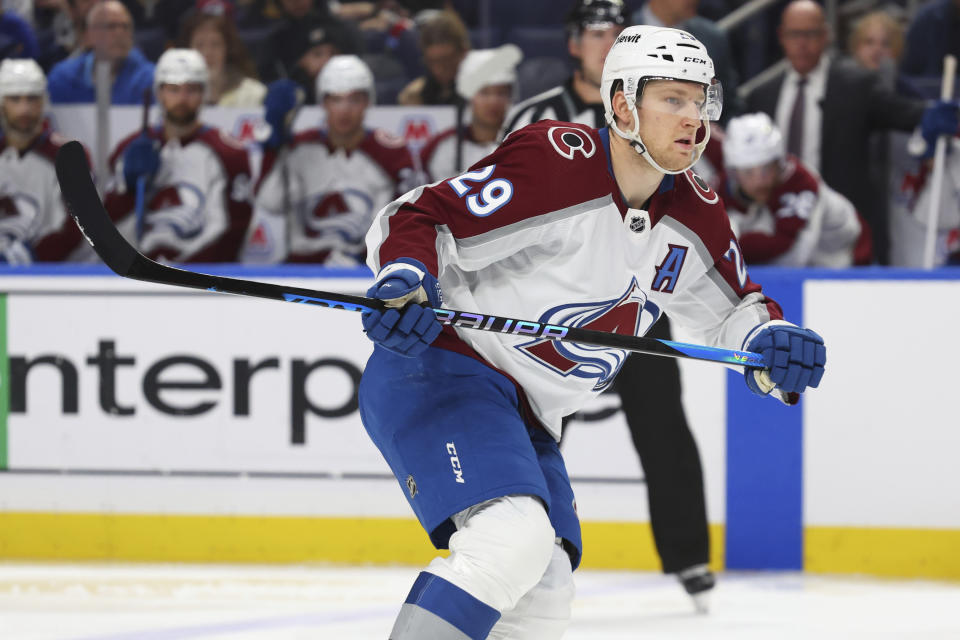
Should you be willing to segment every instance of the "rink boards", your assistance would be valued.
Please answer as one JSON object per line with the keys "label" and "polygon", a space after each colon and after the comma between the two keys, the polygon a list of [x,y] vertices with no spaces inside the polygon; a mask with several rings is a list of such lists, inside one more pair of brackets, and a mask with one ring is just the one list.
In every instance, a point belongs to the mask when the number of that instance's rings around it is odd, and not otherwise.
{"label": "rink boards", "polygon": [[[277,562],[424,563],[434,552],[410,514],[400,488],[363,431],[356,409],[356,384],[370,350],[354,313],[171,289],[123,280],[95,267],[39,268],[3,272],[0,308],[0,557]],[[753,269],[751,275],[796,318],[819,331],[828,343],[829,363],[823,386],[792,409],[748,394],[739,374],[711,364],[683,362],[684,401],[703,459],[715,567],[803,569],[814,571],[960,578],[960,469],[955,461],[960,442],[955,368],[960,356],[954,318],[960,317],[960,273],[868,270],[844,273]],[[584,527],[584,567],[656,568],[642,475],[615,395],[603,395],[572,423],[564,448]],[[216,272],[357,294],[367,288],[364,271],[328,272],[310,268],[231,269]]]}

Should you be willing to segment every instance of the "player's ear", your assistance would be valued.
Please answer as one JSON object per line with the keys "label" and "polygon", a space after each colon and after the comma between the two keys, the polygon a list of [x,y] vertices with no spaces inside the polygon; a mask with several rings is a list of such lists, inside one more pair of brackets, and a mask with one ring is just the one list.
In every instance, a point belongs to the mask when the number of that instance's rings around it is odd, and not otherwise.
{"label": "player's ear", "polygon": [[617,90],[612,97],[611,105],[615,116],[620,126],[626,130],[630,130],[633,125],[633,117],[624,94],[622,90]]}

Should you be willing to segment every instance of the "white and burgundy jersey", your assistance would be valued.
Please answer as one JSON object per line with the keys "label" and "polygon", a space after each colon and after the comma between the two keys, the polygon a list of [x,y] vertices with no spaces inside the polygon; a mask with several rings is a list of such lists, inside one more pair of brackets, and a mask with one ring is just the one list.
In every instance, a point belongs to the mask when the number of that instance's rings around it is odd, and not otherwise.
{"label": "white and burgundy jersey", "polygon": [[255,198],[255,219],[243,258],[248,262],[307,262],[346,266],[363,264],[365,253],[364,237],[377,211],[406,190],[421,182],[410,153],[403,140],[380,130],[368,131],[357,149],[349,150],[333,146],[324,130],[314,129],[299,133],[285,150],[266,152]]}
{"label": "white and burgundy jersey", "polygon": [[455,176],[460,173],[462,168],[470,167],[494,151],[497,146],[497,142],[483,143],[477,142],[472,135],[471,128],[466,125],[461,125],[462,137],[461,143],[462,147],[461,167],[456,167],[457,145],[456,129],[452,128],[439,133],[426,143],[421,151],[421,166],[426,174],[426,182],[432,182],[436,180]]}
{"label": "white and burgundy jersey", "polygon": [[[544,120],[515,132],[492,154],[460,176],[412,190],[380,212],[367,237],[369,266],[376,272],[384,265],[403,257],[418,259],[438,277],[447,308],[633,335],[643,335],[662,313],[703,336],[707,344],[738,349],[758,326],[782,317],[778,304],[763,296],[759,286],[751,282],[719,196],[693,173],[665,177],[646,211],[627,207],[610,166],[608,130]],[[498,333],[446,327],[433,345],[476,357],[513,378],[533,418],[559,438],[561,417],[573,413],[611,383],[628,354],[623,350],[546,341]]]}
{"label": "white and burgundy jersey", "polygon": [[110,167],[113,181],[105,199],[105,206],[121,232],[137,243],[142,253],[153,259],[163,259],[176,262],[238,262],[241,246],[251,219],[250,193],[252,185],[247,152],[240,142],[213,127],[202,126],[187,138],[166,140],[162,126],[149,129],[146,135],[161,142],[159,170],[145,193],[140,238],[137,231],[136,194],[127,191],[123,171],[123,153],[132,140],[142,133],[137,132],[124,139],[110,156]]}
{"label": "white and burgundy jersey", "polygon": [[780,183],[765,203],[751,202],[739,193],[729,176],[722,176],[720,191],[732,223],[737,232],[744,257],[749,264],[769,264],[794,267],[813,266],[836,268],[847,267],[854,263],[854,253],[864,228],[854,207],[847,199],[824,183],[822,179],[793,156],[788,155],[781,170]]}
{"label": "white and burgundy jersey", "polygon": [[82,236],[65,209],[54,165],[56,154],[66,140],[54,132],[46,130],[34,140],[32,145],[22,152],[9,145],[4,136],[0,136],[0,237],[21,242],[30,248],[36,261],[45,262],[64,261],[81,245]]}
{"label": "white and burgundy jersey", "polygon": [[[951,148],[945,157],[938,209],[936,240],[934,246],[934,263],[942,266],[945,262],[956,265],[960,260],[960,140],[954,138],[949,141]],[[931,214],[932,188],[932,164],[920,163],[915,170],[905,174],[899,186],[899,196],[894,202],[917,223],[912,228],[922,230],[922,233],[901,233],[898,242],[903,252],[910,255],[906,264],[918,264],[925,251],[925,238]]]}

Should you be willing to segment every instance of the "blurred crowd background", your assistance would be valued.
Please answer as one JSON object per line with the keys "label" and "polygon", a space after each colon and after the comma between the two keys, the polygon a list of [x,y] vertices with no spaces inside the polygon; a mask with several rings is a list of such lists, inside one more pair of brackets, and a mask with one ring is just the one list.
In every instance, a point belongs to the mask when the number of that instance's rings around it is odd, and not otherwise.
{"label": "blurred crowd background", "polygon": [[[944,54],[960,54],[960,0],[835,0],[817,4],[767,0],[380,0],[4,0],[0,17],[0,59],[34,59],[45,74],[47,107],[95,102],[94,64],[110,62],[112,105],[141,105],[146,90],[159,87],[154,72],[161,55],[172,48],[197,50],[206,64],[204,104],[265,111],[265,122],[274,125],[274,137],[266,141],[267,155],[288,143],[277,127],[296,115],[290,87],[299,87],[299,101],[326,107],[317,92],[322,71],[335,56],[357,55],[372,76],[368,105],[457,105],[457,77],[470,53],[513,44],[522,56],[509,73],[508,104],[517,105],[553,87],[565,86],[582,101],[591,80],[587,50],[580,39],[587,23],[570,16],[614,5],[624,24],[658,24],[686,29],[707,45],[724,91],[724,111],[713,136],[720,143],[732,117],[765,111],[779,127],[779,168],[787,153],[853,204],[865,232],[854,248],[853,264],[919,265],[923,232],[922,199],[930,200],[930,160],[936,137],[957,130],[957,107],[939,103]],[[960,171],[953,152],[948,159],[937,248],[939,264],[960,260]],[[117,151],[127,161],[122,173],[133,190],[138,176],[154,182],[159,155],[145,141],[140,148]],[[697,169],[720,191],[725,175],[721,151],[715,147]],[[411,169],[426,182],[432,159],[411,148]],[[495,147],[492,133],[513,122],[501,113],[485,124],[487,151]],[[277,209],[290,205],[286,156],[282,181]],[[474,113],[472,136],[481,133],[478,104],[467,101]],[[38,260],[37,243],[23,242],[33,257],[19,262]],[[409,187],[412,180],[398,174],[392,188]],[[331,145],[349,150],[360,142],[345,140]],[[34,73],[9,67],[11,79]],[[820,108],[811,120],[809,91]],[[17,147],[22,152],[36,141],[26,138]],[[6,114],[3,129],[17,122]],[[180,261],[197,260],[183,253]]]}

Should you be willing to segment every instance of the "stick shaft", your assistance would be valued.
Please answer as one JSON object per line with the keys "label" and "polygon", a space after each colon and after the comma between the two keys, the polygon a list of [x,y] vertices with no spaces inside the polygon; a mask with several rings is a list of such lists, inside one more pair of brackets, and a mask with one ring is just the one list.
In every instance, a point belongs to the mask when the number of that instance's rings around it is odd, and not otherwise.
{"label": "stick shaft", "polygon": [[[931,175],[929,212],[924,249],[924,268],[928,270],[934,268],[937,231],[942,194],[943,175],[945,170],[946,152],[950,137],[946,135],[940,135],[936,142],[933,167]],[[944,57],[943,71],[941,87],[941,100],[950,100],[953,96],[957,62],[956,58],[949,54]]]}
{"label": "stick shaft", "polygon": [[[85,154],[80,143],[69,142],[60,149],[56,162],[57,174],[68,210],[89,242],[107,265],[120,276],[148,282],[224,293],[362,312],[385,309],[382,301],[366,297],[307,289],[200,273],[159,264],[140,254],[117,230],[103,206],[90,177]],[[446,309],[433,309],[439,321],[458,328],[489,331],[528,338],[532,341],[557,340],[680,358],[689,358],[759,368],[764,366],[762,357],[758,354],[564,326],[492,315]]]}

